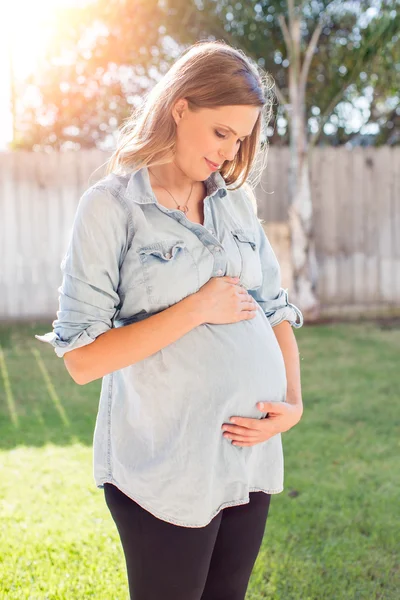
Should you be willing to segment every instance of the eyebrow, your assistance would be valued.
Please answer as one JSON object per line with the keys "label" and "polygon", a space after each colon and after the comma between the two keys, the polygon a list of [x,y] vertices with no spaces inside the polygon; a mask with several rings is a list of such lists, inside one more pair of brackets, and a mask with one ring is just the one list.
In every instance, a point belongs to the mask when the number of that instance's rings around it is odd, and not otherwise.
{"label": "eyebrow", "polygon": [[[230,127],[221,123],[216,123],[216,124],[221,126],[224,127],[229,130],[235,135],[237,135],[237,132],[236,132]],[[244,137],[248,137],[252,134],[247,134],[249,135],[241,136]]]}

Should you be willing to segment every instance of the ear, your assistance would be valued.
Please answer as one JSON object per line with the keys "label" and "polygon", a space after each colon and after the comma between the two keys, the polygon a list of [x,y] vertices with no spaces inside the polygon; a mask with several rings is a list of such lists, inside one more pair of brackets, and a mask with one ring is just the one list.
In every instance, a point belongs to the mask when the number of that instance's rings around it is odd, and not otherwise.
{"label": "ear", "polygon": [[188,104],[186,99],[184,98],[179,98],[175,103],[175,104],[172,110],[172,115],[176,123],[177,124],[183,117],[185,113],[188,108]]}

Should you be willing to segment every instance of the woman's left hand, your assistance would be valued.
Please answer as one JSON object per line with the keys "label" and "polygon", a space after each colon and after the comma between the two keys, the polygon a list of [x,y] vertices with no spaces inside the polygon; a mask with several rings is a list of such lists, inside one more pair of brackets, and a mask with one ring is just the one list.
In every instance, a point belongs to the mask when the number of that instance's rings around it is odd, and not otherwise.
{"label": "woman's left hand", "polygon": [[299,422],[303,412],[303,408],[301,403],[292,404],[287,402],[265,402],[257,404],[257,408],[263,412],[268,413],[267,417],[262,419],[241,417],[237,416],[231,417],[229,423],[224,423],[222,427],[224,437],[232,440],[232,445],[243,446],[251,446],[265,441],[279,433],[287,431]]}

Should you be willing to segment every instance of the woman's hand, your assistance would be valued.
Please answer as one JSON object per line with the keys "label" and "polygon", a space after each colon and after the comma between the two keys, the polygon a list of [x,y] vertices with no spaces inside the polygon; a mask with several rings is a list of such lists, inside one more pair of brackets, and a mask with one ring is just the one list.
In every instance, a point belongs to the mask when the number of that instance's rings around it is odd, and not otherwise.
{"label": "woman's hand", "polygon": [[301,418],[303,410],[302,404],[294,404],[286,402],[265,402],[256,404],[258,409],[268,413],[267,417],[262,419],[241,417],[230,417],[230,423],[224,423],[222,427],[224,438],[232,439],[232,445],[243,446],[251,446],[265,441],[277,434],[288,430],[298,423]]}
{"label": "woman's hand", "polygon": [[222,276],[220,277],[213,277],[193,295],[196,299],[197,305],[197,313],[201,319],[201,323],[220,324],[225,324],[234,323],[239,321],[252,319],[256,316],[259,305],[247,291],[244,287],[239,284],[239,277]]}

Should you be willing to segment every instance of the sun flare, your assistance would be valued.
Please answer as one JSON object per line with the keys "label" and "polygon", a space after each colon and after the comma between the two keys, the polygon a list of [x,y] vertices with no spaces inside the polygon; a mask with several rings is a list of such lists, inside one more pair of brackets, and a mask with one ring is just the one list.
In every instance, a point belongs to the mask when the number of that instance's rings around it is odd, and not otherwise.
{"label": "sun flare", "polygon": [[49,44],[50,39],[54,36],[54,31],[51,25],[52,20],[60,8],[77,4],[76,0],[29,0],[13,0],[9,2],[1,2],[0,24],[0,33],[7,47],[7,51],[16,77],[22,78],[31,73],[37,68]]}

